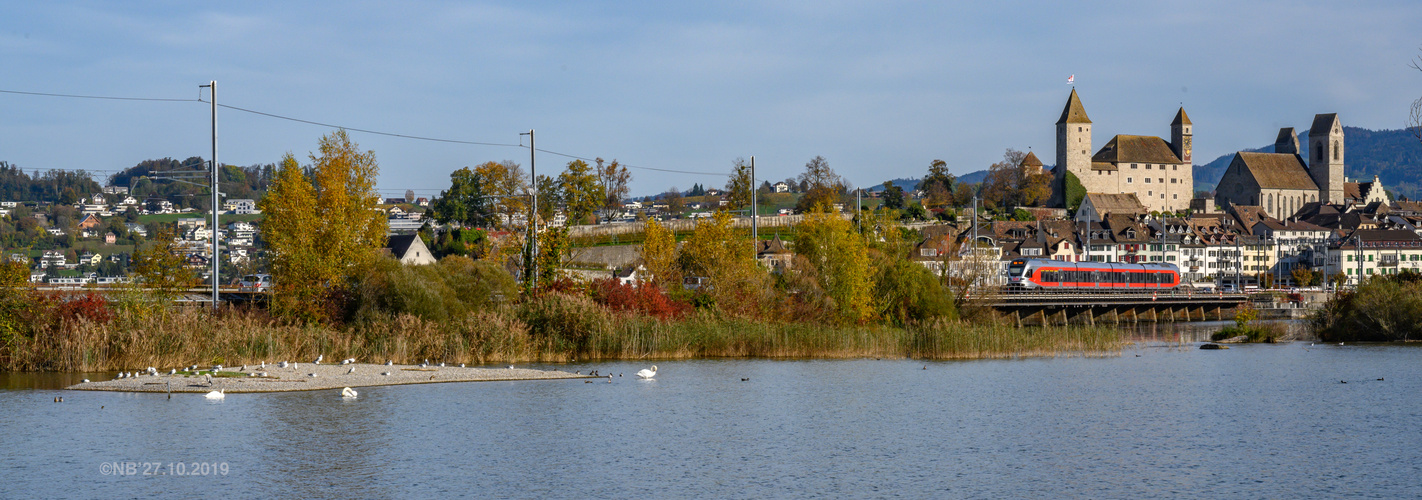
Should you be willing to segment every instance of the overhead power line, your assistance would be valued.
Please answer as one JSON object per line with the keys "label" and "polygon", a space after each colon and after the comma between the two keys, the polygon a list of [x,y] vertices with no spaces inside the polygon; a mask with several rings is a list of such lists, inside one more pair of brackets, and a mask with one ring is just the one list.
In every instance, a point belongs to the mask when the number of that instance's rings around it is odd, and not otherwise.
{"label": "overhead power line", "polygon": [[[501,143],[448,139],[378,131],[351,127],[303,119],[218,103],[217,107],[288,121],[382,136],[446,143],[500,147],[527,147],[521,144]],[[4,90],[0,90],[0,93],[52,97],[106,100],[168,102],[184,102],[211,103],[199,97],[195,99],[155,98],[111,96],[101,96]],[[730,175],[725,172],[707,172],[647,167],[621,163],[619,164],[632,169],[695,175],[720,176]],[[544,149],[535,149],[537,151],[558,156],[592,162],[597,161],[591,158]],[[100,172],[100,170],[87,170],[91,172]]]}

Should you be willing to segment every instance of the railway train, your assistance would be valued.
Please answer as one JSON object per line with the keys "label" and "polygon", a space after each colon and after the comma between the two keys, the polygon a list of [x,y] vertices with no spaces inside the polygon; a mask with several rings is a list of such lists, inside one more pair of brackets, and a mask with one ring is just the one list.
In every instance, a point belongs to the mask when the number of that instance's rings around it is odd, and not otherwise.
{"label": "railway train", "polygon": [[1007,291],[1040,291],[1063,290],[1117,292],[1138,292],[1174,289],[1180,285],[1180,275],[1178,267],[1173,264],[1140,264],[1085,262],[1078,263],[1046,259],[1015,259],[1009,263]]}

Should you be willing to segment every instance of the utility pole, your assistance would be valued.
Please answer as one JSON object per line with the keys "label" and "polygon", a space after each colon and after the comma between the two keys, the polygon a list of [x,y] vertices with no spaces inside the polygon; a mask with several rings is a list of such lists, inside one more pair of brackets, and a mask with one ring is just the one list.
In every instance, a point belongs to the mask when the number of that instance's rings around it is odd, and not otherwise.
{"label": "utility pole", "polygon": [[531,201],[528,220],[527,219],[529,254],[528,268],[524,279],[529,283],[529,289],[536,288],[536,274],[538,253],[537,236],[537,200],[536,151],[534,139],[534,129],[530,129],[528,133],[519,135],[527,135],[530,139],[530,181]]}
{"label": "utility pole", "polygon": [[758,188],[754,181],[756,180],[755,165],[755,158],[752,154],[750,158],[750,166],[751,174],[750,185],[752,197],[750,210],[752,225],[752,240],[758,250],[758,194]]}
{"label": "utility pole", "polygon": [[212,153],[210,168],[211,180],[211,211],[212,225],[210,229],[211,239],[211,251],[212,307],[215,311],[219,305],[220,254],[218,239],[219,215],[220,211],[219,192],[219,174],[217,122],[217,109],[215,97],[216,82],[211,80],[209,85],[199,87],[208,87],[211,107],[211,119]]}

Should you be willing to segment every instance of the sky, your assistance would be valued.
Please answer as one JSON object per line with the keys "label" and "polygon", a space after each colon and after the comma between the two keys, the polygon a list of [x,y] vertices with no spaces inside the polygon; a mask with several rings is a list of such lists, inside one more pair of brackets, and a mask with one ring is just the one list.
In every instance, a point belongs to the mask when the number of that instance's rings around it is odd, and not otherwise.
{"label": "sky", "polygon": [[1194,123],[1195,162],[1271,143],[1281,126],[1307,129],[1315,113],[1337,112],[1345,125],[1375,129],[1403,128],[1411,102],[1422,96],[1422,73],[1408,66],[1422,51],[1422,2],[1209,1],[1175,2],[897,2],[893,1],[717,2],[431,2],[3,2],[0,18],[0,91],[172,99],[177,101],[125,101],[52,97],[0,92],[0,160],[27,169],[86,169],[101,178],[150,158],[211,157],[211,114],[203,84],[217,81],[217,103],[326,125],[314,125],[223,108],[218,109],[218,160],[229,165],[275,164],[288,152],[304,160],[333,126],[486,145],[420,140],[352,131],[351,137],[380,161],[379,189],[387,196],[436,196],[456,168],[509,159],[529,167],[527,130],[536,129],[538,174],[558,174],[572,157],[616,159],[632,168],[631,195],[724,184],[735,160],[755,156],[758,178],[773,182],[798,175],[811,158],[822,155],[852,185],[868,187],[893,178],[923,176],[933,159],[943,159],[957,175],[987,168],[1009,148],[1035,151],[1048,165],[1055,161],[1055,124],[1070,91],[1069,74],[1095,126],[1093,149],[1120,133],[1169,137],[1169,122],[1182,104]]}

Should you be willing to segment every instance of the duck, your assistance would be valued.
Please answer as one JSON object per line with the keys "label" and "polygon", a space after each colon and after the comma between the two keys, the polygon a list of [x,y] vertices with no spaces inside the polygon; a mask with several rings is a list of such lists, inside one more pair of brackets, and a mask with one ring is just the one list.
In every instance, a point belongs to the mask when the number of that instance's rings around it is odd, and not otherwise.
{"label": "duck", "polygon": [[650,369],[643,369],[636,373],[637,376],[643,379],[650,379],[654,377],[657,373],[658,369],[656,365],[652,365]]}

